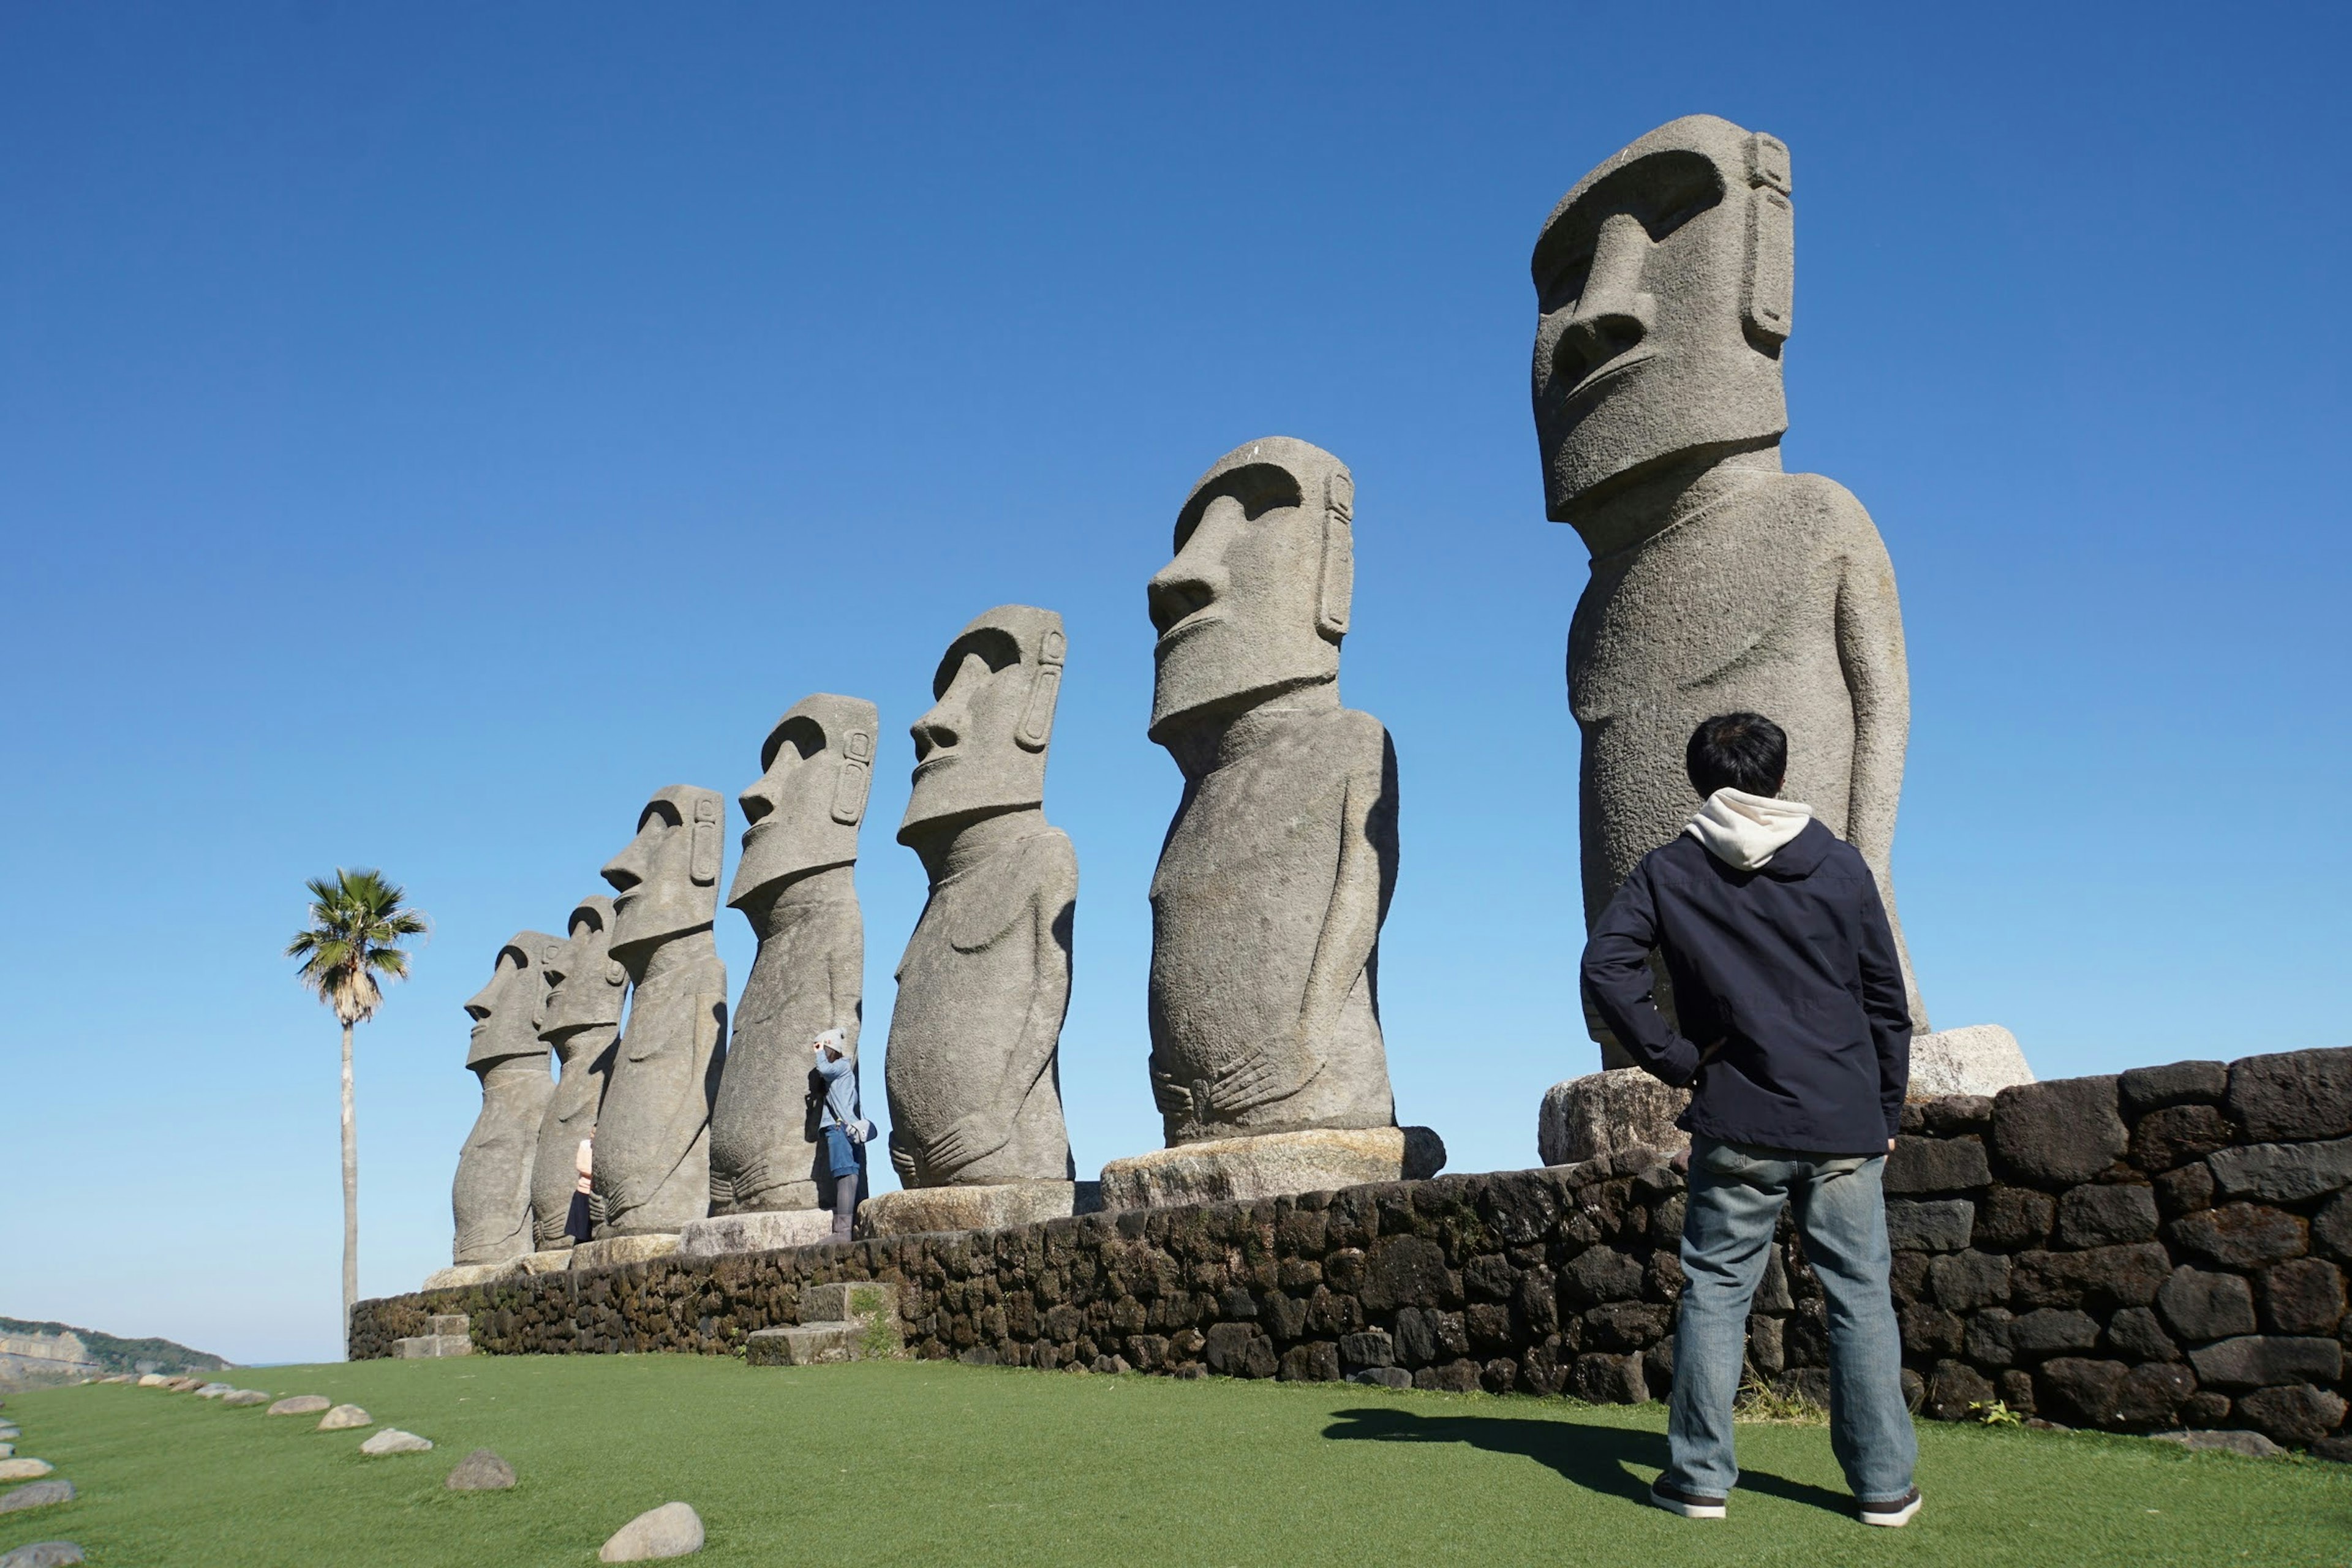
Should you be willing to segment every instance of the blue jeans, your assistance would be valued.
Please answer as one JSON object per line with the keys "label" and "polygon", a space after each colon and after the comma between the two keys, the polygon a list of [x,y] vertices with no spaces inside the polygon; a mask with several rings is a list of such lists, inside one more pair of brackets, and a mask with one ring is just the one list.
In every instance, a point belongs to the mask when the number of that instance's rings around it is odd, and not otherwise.
{"label": "blue jeans", "polygon": [[859,1173],[856,1150],[845,1130],[837,1124],[828,1123],[824,1127],[829,1174],[836,1180]]}
{"label": "blue jeans", "polygon": [[1740,1380],[1750,1303],[1764,1271],[1781,1204],[1790,1203],[1806,1257],[1825,1292],[1830,1350],[1832,1446],[1853,1493],[1863,1503],[1900,1500],[1911,1487],[1917,1441],[1901,1387],[1901,1343],[1888,1282],[1891,1257],[1882,1187],[1884,1156],[1819,1156],[1732,1144],[1696,1135],[1693,1142],[1681,1258],[1686,1280],[1677,1321],[1669,1430],[1670,1464],[1661,1479],[1688,1493],[1725,1497],[1738,1481],[1731,1415]]}

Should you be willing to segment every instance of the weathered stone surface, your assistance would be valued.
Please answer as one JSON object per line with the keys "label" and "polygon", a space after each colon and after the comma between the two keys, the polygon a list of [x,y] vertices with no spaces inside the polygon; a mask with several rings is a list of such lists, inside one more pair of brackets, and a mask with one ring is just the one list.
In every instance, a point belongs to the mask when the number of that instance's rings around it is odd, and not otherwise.
{"label": "weathered stone surface", "polygon": [[2352,1184],[2352,1137],[2323,1142],[2270,1143],[2215,1150],[2206,1161],[2222,1198],[2247,1198],[2273,1203],[2297,1203],[2333,1193]]}
{"label": "weathered stone surface", "polygon": [[701,1549],[705,1540],[704,1525],[694,1509],[683,1502],[674,1501],[638,1515],[608,1539],[600,1550],[599,1562],[614,1563],[665,1559],[690,1554]]}
{"label": "weathered stone surface", "polygon": [[2308,1444],[2324,1437],[2343,1423],[2347,1413],[2347,1400],[2332,1391],[2307,1384],[2265,1388],[2242,1395],[2235,1403],[2239,1416],[2276,1441]]}
{"label": "weathered stone surface", "polygon": [[1076,1214],[1083,1187],[1094,1185],[1063,1181],[1033,1181],[990,1185],[961,1185],[908,1189],[876,1195],[858,1205],[857,1221],[861,1233],[878,1237],[946,1231],[999,1229]]}
{"label": "weathered stone surface", "polygon": [[1975,1406],[1990,1404],[1998,1397],[1992,1385],[1982,1374],[1964,1362],[1949,1359],[1937,1362],[1929,1383],[1925,1409],[1932,1418],[1946,1421],[1969,1420]]}
{"label": "weathered stone surface", "polygon": [[2173,1331],[2189,1342],[2210,1341],[2254,1332],[2257,1327],[2251,1286],[2238,1275],[2207,1272],[2185,1265],[2174,1270],[2157,1295],[2156,1307]]}
{"label": "weathered stone surface", "polygon": [[1907,1119],[1916,1109],[1920,1131],[1938,1138],[1953,1139],[1990,1133],[1994,1101],[1991,1095],[1956,1094],[1906,1101],[1903,1114]]}
{"label": "weathered stone surface", "polygon": [[831,1240],[835,1215],[822,1207],[716,1215],[681,1226],[677,1252],[684,1257],[705,1258],[813,1245]]}
{"label": "weathered stone surface", "polygon": [[893,1163],[906,1189],[1073,1180],[1058,1083],[1057,1047],[1068,997],[1078,872],[1069,838],[1046,822],[1042,807],[1045,763],[1067,647],[1059,615],[1027,605],[1002,605],[977,617],[950,644],[934,676],[935,704],[912,728],[917,761],[909,803],[898,837],[922,859],[931,891],[902,958],[885,1065]]}
{"label": "weathered stone surface", "polygon": [[712,1213],[813,1210],[831,1193],[817,1082],[811,1080],[812,1043],[827,1029],[843,1032],[842,1054],[856,1069],[864,965],[863,925],[852,871],[877,752],[879,711],[870,700],[820,693],[801,700],[774,724],[761,751],[762,776],[738,798],[749,824],[728,902],[744,914],[760,945],[735,1015],[733,1034],[711,1121]]}
{"label": "weathered stone surface", "polygon": [[1973,1139],[1943,1139],[1926,1137],[1901,1137],[1885,1163],[1883,1179],[1885,1193],[1897,1195],[1974,1191],[1991,1185],[1990,1168],[1982,1142]]}
{"label": "weathered stone surface", "polygon": [[419,1289],[427,1291],[465,1288],[501,1279],[520,1271],[518,1259],[496,1263],[455,1266],[435,1271],[426,1277]]}
{"label": "weathered stone surface", "polygon": [[2352,1194],[2341,1194],[2322,1207],[2311,1222],[2309,1235],[2314,1249],[2342,1263],[2352,1263]]}
{"label": "weathered stone surface", "polygon": [[86,1560],[79,1544],[68,1542],[45,1542],[26,1544],[0,1555],[0,1568],[65,1568],[68,1565],[83,1563]]}
{"label": "weathered stone surface", "polygon": [[2130,1161],[2142,1170],[2152,1173],[2167,1172],[2229,1145],[2235,1132],[2221,1111],[2212,1104],[2190,1103],[2159,1109],[2141,1117],[2133,1129],[2130,1149]]}
{"label": "weathered stone surface", "polygon": [[270,1405],[265,1414],[271,1415],[298,1415],[320,1413],[330,1409],[331,1402],[323,1396],[311,1394],[283,1397]]}
{"label": "weathered stone surface", "polygon": [[373,1435],[361,1445],[360,1453],[373,1457],[429,1451],[435,1447],[429,1439],[394,1427],[385,1426]]}
{"label": "weathered stone surface", "polygon": [[2352,1047],[2299,1051],[2246,1058],[2231,1065],[2227,1104],[2231,1116],[2252,1142],[2340,1138],[2352,1133]]}
{"label": "weathered stone surface", "polygon": [[2193,1254],[2227,1268],[2247,1269],[2306,1253],[2309,1226],[2300,1216],[2240,1202],[2189,1215],[2171,1222],[2170,1233],[2175,1243]]}
{"label": "weathered stone surface", "polygon": [[1649,1399],[1641,1355],[1593,1352],[1578,1356],[1572,1384],[1576,1396],[1591,1404],[1639,1404]]}
{"label": "weathered stone surface", "polygon": [[2158,1219],[2153,1190],[2140,1185],[2091,1185],[2074,1188],[2059,1198],[2056,1236],[2060,1247],[2081,1249],[2147,1241],[2157,1235]]}
{"label": "weathered stone surface", "polygon": [[0,1496],[0,1514],[73,1500],[77,1493],[72,1482],[65,1479],[45,1479],[15,1487]]}
{"label": "weathered stone surface", "polygon": [[1967,1199],[1925,1200],[1888,1199],[1885,1205],[1889,1237],[1896,1249],[1937,1252],[1958,1251],[1969,1247],[1975,1215],[1975,1205]]}
{"label": "weathered stone surface", "polygon": [[2130,1369],[2118,1361],[2065,1356],[2043,1363],[2035,1377],[2040,1414],[2076,1426],[2108,1426],[2120,1423],[2123,1385]]}
{"label": "weathered stone surface", "polygon": [[452,1191],[456,1234],[452,1256],[455,1266],[505,1264],[532,1250],[531,1180],[540,1127],[553,1089],[547,1047],[537,1035],[552,958],[562,944],[561,940],[538,931],[518,931],[499,950],[490,981],[464,1005],[474,1022],[465,1065],[479,1078],[482,1099],[480,1112],[459,1153]]}
{"label": "weathered stone surface", "polygon": [[2344,1274],[2336,1265],[2321,1259],[2305,1258],[2274,1265],[2261,1275],[2262,1306],[2266,1327],[2272,1333],[2335,1335],[2345,1315],[2347,1300]]}
{"label": "weathered stone surface", "polygon": [[635,992],[597,1119],[591,1198],[594,1239],[676,1234],[686,1222],[707,1216],[709,1201],[709,1110],[723,1068],[728,1020],[728,979],[713,936],[724,838],[723,803],[713,790],[674,784],[656,793],[640,813],[635,837],[601,872],[615,892],[614,927],[607,952],[627,973]]}
{"label": "weathered stone surface", "polygon": [[614,1236],[580,1244],[572,1250],[568,1266],[571,1272],[583,1272],[651,1260],[677,1254],[681,1245],[678,1234],[654,1234]]}
{"label": "weathered stone surface", "polygon": [[2220,1104],[2228,1088],[2228,1066],[2221,1061],[2197,1060],[2130,1069],[2118,1076],[2118,1089],[2121,1104],[2127,1114],[2137,1119],[2159,1109],[2184,1103]]}
{"label": "weathered stone surface", "polygon": [[2213,1206],[2214,1183],[2209,1167],[2200,1161],[2156,1175],[2153,1184],[2158,1196],[2159,1212],[2168,1218],[2200,1211]]}
{"label": "weathered stone surface", "polygon": [[756,1331],[747,1337],[745,1347],[747,1364],[756,1366],[804,1366],[838,1363],[861,1359],[865,1325],[846,1321],[829,1321]]}
{"label": "weathered stone surface", "polygon": [[394,1341],[394,1355],[399,1359],[431,1359],[471,1354],[473,1348],[470,1339],[466,1335],[432,1335],[406,1337]]}
{"label": "weathered stone surface", "polygon": [[1689,1135],[1675,1124],[1691,1098],[1687,1089],[1673,1088],[1637,1068],[1618,1068],[1555,1084],[1545,1095],[1539,1113],[1538,1133],[1539,1157],[1545,1165],[1568,1165],[1609,1157],[1624,1149],[1642,1147],[1671,1153],[1689,1147]]}
{"label": "weathered stone surface", "polygon": [[2028,1184],[2051,1188],[2072,1186],[2093,1179],[2126,1152],[2129,1138],[2118,1111],[2116,1079],[2111,1076],[2053,1080],[2006,1089],[1996,1096],[1992,1148],[2002,1167]]}
{"label": "weathered stone surface", "polygon": [[1153,945],[1148,994],[1151,1082],[1169,1147],[1310,1128],[1382,1129],[1396,1122],[1378,1012],[1378,936],[1398,874],[1398,781],[1393,748],[1377,719],[1340,707],[1337,679],[1352,593],[1354,481],[1336,457],[1304,441],[1276,437],[1250,442],[1218,459],[1193,487],[1176,517],[1173,559],[1150,581],[1147,602],[1157,635],[1150,739],[1169,751],[1185,782],[1152,881]]}
{"label": "weathered stone surface", "polygon": [[2049,1239],[2054,1223],[2055,1201],[2051,1195],[2027,1188],[1997,1185],[1979,1203],[1974,1236],[1977,1246],[2010,1249],[2042,1247]]}
{"label": "weathered stone surface", "polygon": [[45,1459],[26,1457],[0,1459],[0,1482],[8,1482],[34,1480],[51,1474],[54,1467]]}
{"label": "weathered stone surface", "polygon": [[2250,1334],[2191,1350],[2188,1356],[2201,1383],[2225,1389],[2255,1388],[2304,1382],[2334,1383],[2343,1375],[2343,1346],[2331,1338]]}
{"label": "weathered stone surface", "polygon": [[2127,1429],[2144,1429],[2173,1424],[2181,1406],[2195,1393],[2195,1378],[2188,1367],[2175,1363],[2151,1363],[2135,1366],[2125,1377],[2113,1400],[2113,1424]]}
{"label": "weathered stone surface", "polygon": [[327,1431],[346,1429],[373,1425],[373,1418],[364,1408],[352,1404],[336,1405],[324,1414],[317,1426],[317,1430]]}
{"label": "weathered stone surface", "polygon": [[2101,1334],[2097,1321],[2079,1310],[2039,1309],[2016,1317],[2008,1329],[2009,1342],[2014,1359],[2027,1361],[2095,1349]]}
{"label": "weathered stone surface", "polygon": [[448,1337],[466,1337],[470,1331],[470,1317],[465,1312],[432,1313],[427,1320],[427,1331],[431,1335]]}
{"label": "weathered stone surface", "polygon": [[2174,1363],[2181,1359],[2179,1347],[2166,1332],[2153,1308],[2134,1307],[2118,1310],[2109,1321],[2106,1331],[2108,1341],[2115,1350],[2136,1362]]}
{"label": "weathered stone surface", "polygon": [[531,1177],[534,1251],[522,1260],[527,1272],[551,1271],[537,1259],[591,1237],[588,1196],[580,1191],[580,1144],[594,1140],[597,1114],[612,1069],[627,983],[627,971],[608,951],[615,917],[613,901],[601,894],[583,897],[567,920],[567,936],[549,961],[550,986],[539,1026],[540,1037],[561,1065],[560,1075],[541,1123]]}
{"label": "weathered stone surface", "polygon": [[221,1402],[224,1406],[247,1406],[269,1404],[271,1398],[266,1392],[252,1390],[236,1390],[223,1396]]}
{"label": "weathered stone surface", "polygon": [[2249,1458],[2279,1458],[2285,1452],[2268,1438],[2256,1432],[2237,1430],[2191,1430],[2180,1432],[2158,1432],[2151,1435],[2155,1439],[2177,1443],[2194,1451],[2213,1451],[2234,1452]]}
{"label": "weathered stone surface", "polygon": [[1394,1364],[1394,1351],[1391,1336],[1384,1330],[1372,1329],[1345,1335],[1337,1346],[1341,1361],[1351,1367],[1385,1367]]}
{"label": "weathered stone surface", "polygon": [[1951,1096],[1993,1096],[2004,1089],[2036,1081],[2013,1034],[1999,1025],[1977,1025],[1915,1036],[1911,1047],[1907,1098],[1915,1101]]}
{"label": "weathered stone surface", "polygon": [[222,1382],[209,1382],[195,1391],[197,1398],[216,1399],[235,1390],[235,1384]]}
{"label": "weathered stone surface", "polygon": [[516,1474],[509,1464],[489,1448],[480,1447],[472,1451],[450,1472],[444,1483],[446,1489],[460,1491],[506,1489],[513,1488],[517,1483]]}
{"label": "weathered stone surface", "polygon": [[1193,1142],[1108,1163],[1101,1173],[1101,1199],[1104,1209],[1117,1210],[1212,1202],[1245,1202],[1284,1194],[1428,1177],[1444,1167],[1444,1142],[1429,1128],[1325,1129]]}
{"label": "weathered stone surface", "polygon": [[[572,1246],[567,1246],[530,1253],[519,1259],[514,1267],[514,1272],[525,1275],[533,1275],[565,1272],[571,1266]],[[584,1209],[584,1194],[575,1194],[583,1197]]]}
{"label": "weathered stone surface", "polygon": [[2025,1307],[2088,1305],[2095,1307],[2143,1306],[2150,1304],[2171,1273],[2171,1262],[2163,1246],[2153,1242],[2069,1252],[2029,1251],[2017,1255],[2011,1280],[2011,1299]]}
{"label": "weathered stone surface", "polygon": [[1946,1308],[1963,1312],[2007,1303],[2012,1264],[2007,1256],[1974,1251],[1964,1251],[1936,1258],[1931,1264],[1929,1277],[1935,1300]]}
{"label": "weathered stone surface", "polygon": [[[1779,347],[1790,329],[1793,220],[1786,146],[1709,115],[1680,118],[1637,140],[1581,179],[1548,218],[1530,261],[1538,300],[1532,392],[1549,518],[1575,525],[1595,562],[1570,632],[1569,697],[1583,736],[1581,837],[1586,918],[1593,921],[1642,856],[1681,831],[1695,806],[1685,778],[1685,743],[1700,720],[1735,709],[1769,714],[1790,736],[1786,798],[1809,802],[1827,826],[1862,851],[1894,916],[1889,861],[1909,712],[1900,611],[1884,544],[1861,503],[1831,479],[1781,472],[1778,442],[1786,426]],[[1602,1039],[1604,1067],[1632,1065],[1615,1042]],[[1909,1010],[1924,1032],[1927,1014],[1913,986]]]}

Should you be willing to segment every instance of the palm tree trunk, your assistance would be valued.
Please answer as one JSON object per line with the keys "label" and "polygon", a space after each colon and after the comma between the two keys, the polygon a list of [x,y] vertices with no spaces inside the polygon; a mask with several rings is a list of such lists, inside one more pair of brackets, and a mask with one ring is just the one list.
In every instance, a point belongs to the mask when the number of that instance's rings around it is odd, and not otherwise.
{"label": "palm tree trunk", "polygon": [[341,1036],[341,1111],[342,1194],[343,1198],[342,1310],[344,1352],[347,1361],[351,1354],[352,1315],[358,1298],[358,1235],[357,1161],[353,1082],[353,1025],[344,1022]]}

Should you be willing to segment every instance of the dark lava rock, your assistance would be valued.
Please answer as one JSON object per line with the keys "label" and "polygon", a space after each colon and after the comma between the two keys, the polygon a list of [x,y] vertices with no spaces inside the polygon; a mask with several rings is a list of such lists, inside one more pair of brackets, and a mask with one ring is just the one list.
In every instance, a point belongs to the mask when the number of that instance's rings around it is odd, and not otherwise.
{"label": "dark lava rock", "polygon": [[2233,1118],[2245,1129],[2248,1139],[2258,1142],[2341,1137],[2352,1133],[2352,1048],[2338,1047],[2252,1057],[2231,1064],[2227,1104]]}
{"label": "dark lava rock", "polygon": [[1996,1096],[1993,1121],[1993,1149],[2003,1168],[2032,1185],[2054,1188],[2079,1184],[2100,1173],[2124,1153],[2129,1139],[2119,1113],[2116,1078],[2092,1077],[2011,1086]]}

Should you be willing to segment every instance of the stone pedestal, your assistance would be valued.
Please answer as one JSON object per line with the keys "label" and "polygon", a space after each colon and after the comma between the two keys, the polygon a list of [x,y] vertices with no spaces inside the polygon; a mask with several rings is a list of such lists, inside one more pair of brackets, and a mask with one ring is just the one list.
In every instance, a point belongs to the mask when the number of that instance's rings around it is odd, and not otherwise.
{"label": "stone pedestal", "polygon": [[1102,1207],[1111,1210],[1256,1199],[1282,1194],[1433,1176],[1444,1166],[1446,1152],[1441,1139],[1430,1128],[1387,1128],[1353,1130],[1328,1129],[1194,1142],[1108,1163],[1102,1172]]}
{"label": "stone pedestal", "polygon": [[615,1267],[671,1256],[679,1250],[680,1238],[678,1233],[656,1233],[604,1238],[580,1243],[571,1249],[568,1268],[573,1272]]}
{"label": "stone pedestal", "polygon": [[535,1275],[565,1271],[570,1266],[572,1249],[568,1247],[538,1251],[523,1256],[513,1267],[515,1272],[525,1275]]}
{"label": "stone pedestal", "polygon": [[1916,1100],[1950,1096],[1991,1096],[2005,1088],[2036,1081],[2012,1033],[1999,1025],[1978,1025],[1916,1036],[1912,1043],[1906,1099]]}
{"label": "stone pedestal", "polygon": [[499,1263],[454,1266],[437,1270],[427,1276],[420,1289],[426,1290],[461,1288],[490,1281],[516,1272],[518,1265],[512,1260]]}
{"label": "stone pedestal", "polygon": [[793,1209],[716,1215],[687,1224],[679,1232],[677,1251],[688,1258],[756,1252],[816,1244],[831,1239],[834,1214],[824,1209]]}
{"label": "stone pedestal", "polygon": [[871,1237],[1003,1228],[1092,1211],[1100,1206],[1096,1197],[1096,1184],[1039,1181],[1001,1184],[918,1188],[877,1194],[858,1205],[856,1233]]}
{"label": "stone pedestal", "polygon": [[1539,1113],[1538,1138],[1539,1159],[1545,1166],[1580,1163],[1640,1144],[1668,1154],[1689,1147],[1689,1136],[1674,1123],[1689,1102],[1689,1091],[1670,1087],[1637,1068],[1605,1070],[1557,1084],[1546,1092]]}

